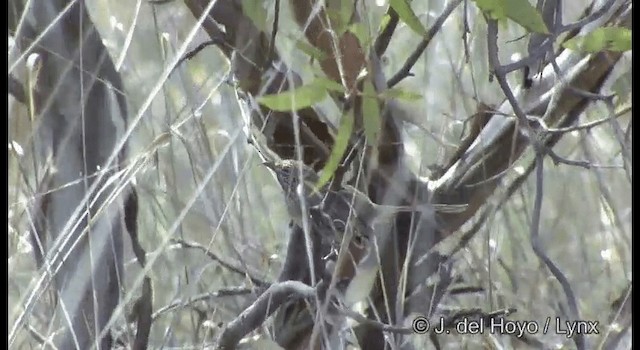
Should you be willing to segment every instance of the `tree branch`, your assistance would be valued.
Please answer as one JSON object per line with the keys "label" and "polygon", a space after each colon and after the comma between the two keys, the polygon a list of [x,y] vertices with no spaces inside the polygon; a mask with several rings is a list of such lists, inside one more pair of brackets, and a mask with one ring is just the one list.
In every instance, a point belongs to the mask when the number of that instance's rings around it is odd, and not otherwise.
{"label": "tree branch", "polygon": [[189,242],[182,239],[171,239],[170,241],[175,244],[179,245],[185,248],[200,250],[211,259],[217,262],[222,266],[230,271],[243,276],[244,277],[248,277],[252,282],[258,286],[266,286],[270,284],[257,277],[251,275],[251,273],[228,262],[227,262],[212,252],[206,247],[198,243],[194,242]]}
{"label": "tree branch", "polygon": [[426,36],[422,40],[416,49],[408,58],[398,72],[387,81],[387,86],[392,87],[396,85],[405,78],[411,75],[411,70],[431,41],[440,30],[446,20],[453,11],[463,0],[451,0],[440,15],[429,29]]}
{"label": "tree branch", "polygon": [[316,294],[316,289],[298,281],[286,281],[271,285],[254,303],[242,312],[239,316],[229,323],[222,332],[217,342],[217,349],[223,350],[229,350],[234,349],[240,340],[247,334],[259,326],[286,301],[292,298],[298,299],[303,298],[313,298]]}
{"label": "tree branch", "polygon": [[389,18],[387,25],[376,39],[374,46],[375,53],[378,57],[382,57],[386,51],[399,21],[399,17],[396,11],[390,6],[389,6],[387,10],[387,14]]}

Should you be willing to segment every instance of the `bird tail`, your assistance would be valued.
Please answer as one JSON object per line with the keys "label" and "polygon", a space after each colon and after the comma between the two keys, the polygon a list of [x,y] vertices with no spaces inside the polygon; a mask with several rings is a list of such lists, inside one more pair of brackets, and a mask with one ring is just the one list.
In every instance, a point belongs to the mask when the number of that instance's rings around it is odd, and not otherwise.
{"label": "bird tail", "polygon": [[433,212],[438,213],[454,214],[464,212],[468,208],[468,204],[422,204],[424,205],[412,206],[399,206],[379,205],[377,214],[379,220],[391,219],[392,218],[399,213],[414,213],[423,212],[424,210],[429,211],[433,210]]}
{"label": "bird tail", "polygon": [[424,204],[426,205],[410,206],[401,206],[395,207],[397,212],[420,212],[422,207],[427,209],[431,208],[437,213],[443,213],[454,214],[464,212],[468,208],[468,204]]}
{"label": "bird tail", "polygon": [[448,213],[452,214],[461,213],[468,209],[468,205],[466,204],[432,204],[436,212],[441,213]]}

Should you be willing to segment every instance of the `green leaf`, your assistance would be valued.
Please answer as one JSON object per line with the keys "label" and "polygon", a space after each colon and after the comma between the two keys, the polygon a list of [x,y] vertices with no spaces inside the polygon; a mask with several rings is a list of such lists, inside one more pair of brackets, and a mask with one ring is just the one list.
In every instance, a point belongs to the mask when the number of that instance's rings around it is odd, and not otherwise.
{"label": "green leaf", "polygon": [[407,0],[390,0],[390,5],[396,12],[401,20],[408,25],[411,29],[417,33],[422,36],[426,36],[427,32],[418,18],[411,8]]}
{"label": "green leaf", "polygon": [[538,33],[549,34],[548,30],[540,12],[526,0],[501,0],[506,4],[506,16],[529,31]]}
{"label": "green leaf", "polygon": [[325,10],[332,23],[333,30],[335,30],[338,36],[342,35],[347,29],[353,15],[354,6],[352,1],[334,0],[327,0]]}
{"label": "green leaf", "polygon": [[360,22],[349,25],[348,30],[349,31],[354,34],[359,41],[365,52],[367,52],[371,41],[371,37],[365,24]]}
{"label": "green leaf", "polygon": [[334,143],[333,148],[328,160],[323,169],[320,177],[316,186],[317,189],[325,185],[332,177],[338,167],[347,148],[353,129],[354,119],[352,111],[342,116],[340,126]]}
{"label": "green leaf", "polygon": [[496,20],[500,20],[506,18],[506,8],[503,0],[475,0],[476,6],[483,12],[492,19]]}
{"label": "green leaf", "polygon": [[583,36],[575,37],[568,40],[563,44],[564,47],[571,50],[593,53],[605,50],[623,52],[631,50],[631,30],[626,28],[618,27],[601,27]]}
{"label": "green leaf", "polygon": [[341,0],[340,3],[340,20],[342,25],[344,25],[345,29],[350,23],[353,16],[353,12],[355,8],[352,1],[347,1]]}
{"label": "green leaf", "polygon": [[379,33],[380,33],[385,30],[385,29],[390,22],[391,18],[389,14],[384,14],[381,20],[379,28]]}
{"label": "green leaf", "polygon": [[331,91],[338,92],[342,92],[345,90],[343,86],[341,84],[334,81],[328,78],[324,77],[319,77],[310,84],[326,90]]}
{"label": "green leaf", "polygon": [[308,107],[322,101],[327,95],[327,82],[321,79],[319,79],[309,84],[298,87],[292,90],[288,90],[277,94],[265,95],[258,98],[257,101],[261,104],[275,111],[293,111]]}
{"label": "green leaf", "polygon": [[264,2],[260,1],[252,0],[242,0],[242,12],[249,17],[256,27],[262,31],[266,31],[266,26],[267,12],[264,6]]}
{"label": "green leaf", "polygon": [[409,101],[416,101],[421,99],[424,97],[420,94],[408,91],[398,88],[391,88],[381,93],[381,97],[385,99],[389,99],[391,98]]}
{"label": "green leaf", "polygon": [[364,129],[368,144],[374,146],[377,142],[381,127],[381,123],[380,108],[376,94],[375,88],[370,80],[366,80],[364,83],[363,92],[363,101],[362,106]]}
{"label": "green leaf", "polygon": [[492,19],[500,21],[507,18],[515,22],[531,32],[547,34],[549,33],[547,28],[539,11],[526,0],[475,0],[476,6]]}
{"label": "green leaf", "polygon": [[353,17],[353,12],[355,8],[352,1],[336,0],[325,0],[325,11],[329,17],[331,21],[331,26],[338,36],[341,36],[347,29],[347,27],[351,21],[351,17]]}
{"label": "green leaf", "polygon": [[296,47],[309,56],[319,61],[321,61],[328,57],[327,56],[323,51],[303,40],[298,40],[295,45]]}

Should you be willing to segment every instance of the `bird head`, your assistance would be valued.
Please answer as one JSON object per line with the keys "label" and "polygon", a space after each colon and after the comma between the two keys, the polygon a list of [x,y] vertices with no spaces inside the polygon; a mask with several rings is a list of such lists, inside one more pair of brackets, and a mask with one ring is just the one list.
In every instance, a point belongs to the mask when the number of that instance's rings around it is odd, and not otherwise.
{"label": "bird head", "polygon": [[306,187],[313,188],[318,181],[318,176],[312,168],[299,161],[290,159],[286,159],[284,160],[268,161],[263,163],[263,165],[269,168],[275,173],[276,177],[282,188],[288,191],[295,191],[295,189],[300,182],[300,172],[302,172],[302,178]]}

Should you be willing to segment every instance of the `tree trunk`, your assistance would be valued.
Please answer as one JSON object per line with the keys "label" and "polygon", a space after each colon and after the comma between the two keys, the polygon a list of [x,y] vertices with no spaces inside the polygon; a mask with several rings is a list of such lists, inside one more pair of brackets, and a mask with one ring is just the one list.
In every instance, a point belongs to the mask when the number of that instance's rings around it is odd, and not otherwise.
{"label": "tree trunk", "polygon": [[[16,37],[22,51],[21,60],[10,63],[10,75],[12,69],[26,64],[34,75],[32,121],[36,127],[34,141],[36,152],[35,172],[39,190],[46,194],[33,209],[37,224],[33,239],[34,247],[43,247],[35,253],[46,284],[53,279],[56,290],[57,304],[54,312],[52,330],[62,329],[53,340],[59,349],[87,349],[94,345],[101,349],[110,349],[112,345],[108,322],[120,300],[120,291],[123,274],[122,263],[123,235],[126,231],[124,221],[123,204],[129,195],[128,186],[117,173],[126,154],[124,148],[117,148],[126,127],[126,106],[121,79],[88,14],[83,1],[52,0],[29,2],[24,22]],[[42,287],[34,292],[42,296]]]}

